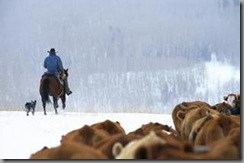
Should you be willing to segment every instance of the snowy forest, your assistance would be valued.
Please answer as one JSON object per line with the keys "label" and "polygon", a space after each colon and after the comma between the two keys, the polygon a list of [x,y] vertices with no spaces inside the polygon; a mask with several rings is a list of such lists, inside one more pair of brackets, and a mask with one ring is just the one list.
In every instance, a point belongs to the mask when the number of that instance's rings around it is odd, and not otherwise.
{"label": "snowy forest", "polygon": [[[1,77],[0,88],[0,111],[23,110],[25,102],[32,100],[37,100],[36,111],[42,111],[41,98],[39,94],[39,87],[41,76],[46,71],[42,65],[51,47],[56,49],[63,62],[64,67],[69,69],[69,84],[73,94],[67,97],[66,111],[79,112],[122,112],[145,113],[171,113],[175,105],[184,101],[202,100],[214,104],[222,101],[224,95],[231,93],[240,93],[240,0],[234,0],[44,0],[40,1],[34,0],[0,0],[0,73]],[[47,111],[53,111],[51,104]]]}

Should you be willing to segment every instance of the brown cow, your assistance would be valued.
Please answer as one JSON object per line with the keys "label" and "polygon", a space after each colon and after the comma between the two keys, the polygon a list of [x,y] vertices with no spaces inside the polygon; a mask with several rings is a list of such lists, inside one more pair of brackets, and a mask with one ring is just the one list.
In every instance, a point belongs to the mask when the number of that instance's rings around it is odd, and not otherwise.
{"label": "brown cow", "polygon": [[141,138],[141,136],[131,135],[119,134],[115,134],[117,135],[112,135],[104,139],[95,145],[94,146],[95,149],[97,149],[103,153],[110,159],[114,159],[115,154],[118,153],[113,147],[115,143],[119,143],[123,146],[125,146],[130,142],[137,139]]}
{"label": "brown cow", "polygon": [[217,140],[210,145],[210,150],[209,155],[217,159],[241,159],[241,137],[240,128],[236,127],[236,128],[231,129],[228,135],[225,137],[218,140]]}
{"label": "brown cow", "polygon": [[206,122],[214,118],[218,118],[213,116],[209,114],[195,121],[193,125],[192,126],[191,131],[189,135],[189,141],[193,143],[194,143],[196,136],[200,130],[204,125]]}
{"label": "brown cow", "polygon": [[[194,145],[188,142],[178,142],[173,139],[168,139],[167,138],[166,143],[148,143],[138,147],[134,153],[135,159],[164,159],[170,160],[168,159],[181,160],[185,159],[189,160],[196,159],[203,160],[207,160],[211,159],[212,160],[235,159],[239,159],[241,158],[240,147],[240,129],[236,128],[231,130],[227,137],[218,140],[209,146],[192,146]],[[168,137],[170,137],[169,134]]]}
{"label": "brown cow", "polygon": [[231,105],[231,109],[230,110],[232,115],[240,115],[240,106],[241,102],[240,104],[241,97],[240,99],[240,94],[236,94],[231,93],[231,94],[226,95],[228,96],[224,96],[224,101],[230,105]]}
{"label": "brown cow", "polygon": [[87,144],[88,145],[93,146],[100,141],[105,138],[110,136],[114,134],[125,134],[125,132],[123,128],[121,126],[119,122],[112,122],[109,120],[104,120],[106,121],[96,123],[90,126],[86,125],[79,129],[74,130],[68,133],[64,136],[62,138],[61,143],[64,141],[68,141],[70,140],[75,141],[81,143]]}
{"label": "brown cow", "polygon": [[213,109],[219,112],[227,115],[231,115],[231,107],[232,109],[231,105],[227,104],[229,103],[223,102],[221,103],[219,103],[212,106],[212,110]]}
{"label": "brown cow", "polygon": [[[138,148],[135,153],[135,159],[153,159],[172,160],[180,160],[203,159],[214,159],[214,157],[208,156],[205,154],[208,153],[209,149],[208,147],[194,147],[193,145],[186,142],[187,143],[181,143],[181,145],[180,146],[174,143],[172,145],[171,142],[168,142],[164,144],[160,144],[154,143],[145,145]],[[200,150],[196,148],[198,148],[203,148]]]}
{"label": "brown cow", "polygon": [[240,128],[240,123],[238,120],[237,116],[233,116],[221,115],[218,117],[220,118],[212,119],[206,122],[197,134],[195,140],[195,145],[209,145],[219,139],[226,137],[231,129],[236,128]]}
{"label": "brown cow", "polygon": [[147,124],[144,124],[139,128],[136,130],[129,133],[128,134],[128,135],[132,135],[143,136],[147,135],[152,131],[156,131],[154,132],[160,131],[158,132],[163,132],[174,135],[174,136],[178,136],[176,131],[171,127],[167,126],[169,125],[165,125],[155,122],[157,123],[153,123],[151,122]]}
{"label": "brown cow", "polygon": [[125,147],[120,143],[119,142],[114,144],[113,149],[115,156],[116,159],[134,159],[135,157],[135,153],[139,147],[144,146],[144,145],[153,143],[162,144],[166,143],[166,141],[158,136],[156,135],[154,131],[151,131],[149,134],[139,139],[135,140],[132,141],[125,146]]}
{"label": "brown cow", "polygon": [[235,108],[240,107],[240,102],[241,98],[240,100],[240,94],[236,94],[233,93],[229,94],[228,95],[223,97],[224,101],[228,103],[230,105],[231,105],[232,108]]}
{"label": "brown cow", "polygon": [[70,132],[63,136],[62,135],[61,143],[69,141],[75,141],[75,142],[84,144],[92,146],[94,145],[103,139],[109,136],[110,136],[106,131],[102,130],[94,129],[91,127],[87,125],[86,125],[82,127],[82,128],[74,130]]}
{"label": "brown cow", "polygon": [[195,109],[201,107],[211,107],[208,103],[201,101],[195,101],[191,102],[183,102],[175,106],[174,110],[173,108],[172,117],[176,132],[177,131],[180,135],[181,131],[181,124],[183,120],[184,119],[187,112],[193,109]]}
{"label": "brown cow", "polygon": [[164,141],[163,143],[160,143],[156,141],[152,141],[148,140],[148,142],[141,145],[136,148],[134,152],[134,159],[202,159],[209,150],[208,146],[202,147],[194,147],[193,144],[187,141],[183,141],[179,140],[172,135],[170,135],[160,132],[158,132],[154,133]]}
{"label": "brown cow", "polygon": [[104,120],[106,121],[96,123],[90,126],[94,129],[105,130],[108,134],[112,135],[117,134],[125,134],[125,131],[118,121],[114,122],[113,122],[109,120]]}
{"label": "brown cow", "polygon": [[189,135],[192,129],[192,127],[195,121],[197,121],[197,120],[206,116],[210,114],[213,115],[218,116],[219,114],[220,113],[208,107],[202,106],[200,107],[199,107],[195,109],[190,110],[185,116],[185,117],[182,122],[181,127],[181,136],[183,140],[189,140]]}
{"label": "brown cow", "polygon": [[233,94],[229,94],[223,98],[225,100],[221,103],[219,103],[212,106],[213,109],[219,111],[221,113],[228,115],[240,115],[240,96],[239,94],[235,94],[231,93]]}
{"label": "brown cow", "polygon": [[30,156],[30,159],[107,159],[107,157],[101,152],[89,146],[82,144],[69,141],[71,142],[66,142],[57,147],[50,148],[46,147],[45,147],[39,151],[38,151]]}

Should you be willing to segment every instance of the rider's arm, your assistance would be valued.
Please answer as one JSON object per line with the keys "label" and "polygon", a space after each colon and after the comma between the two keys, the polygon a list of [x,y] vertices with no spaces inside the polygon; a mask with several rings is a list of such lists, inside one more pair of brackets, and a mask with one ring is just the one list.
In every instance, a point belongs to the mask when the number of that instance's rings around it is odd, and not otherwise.
{"label": "rider's arm", "polygon": [[44,62],[43,66],[45,67],[43,68],[47,68],[47,62],[45,58]]}
{"label": "rider's arm", "polygon": [[62,62],[59,56],[58,58],[58,68],[61,72],[62,71],[64,70]]}

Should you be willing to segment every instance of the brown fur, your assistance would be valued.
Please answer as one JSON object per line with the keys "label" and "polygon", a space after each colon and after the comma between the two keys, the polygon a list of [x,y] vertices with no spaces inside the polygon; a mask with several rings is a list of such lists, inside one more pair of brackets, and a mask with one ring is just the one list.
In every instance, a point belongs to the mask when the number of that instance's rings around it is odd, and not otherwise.
{"label": "brown fur", "polygon": [[241,104],[241,99],[240,94],[237,94],[237,98],[236,105],[237,108],[240,108]]}
{"label": "brown fur", "polygon": [[210,150],[209,154],[211,157],[215,157],[217,159],[241,159],[241,138],[240,128],[237,127],[232,129],[231,130],[227,136],[218,140],[217,140],[210,145]]}
{"label": "brown fur", "polygon": [[61,143],[65,141],[70,141],[70,140],[74,141],[88,145],[93,146],[105,138],[116,134],[125,134],[125,132],[123,128],[121,126],[119,122],[113,122],[109,120],[104,120],[106,121],[96,123],[90,126],[86,125],[79,129],[74,130],[68,133],[64,136],[62,137],[61,142]]}
{"label": "brown fur", "polygon": [[186,114],[184,119],[181,125],[181,136],[183,140],[187,140],[189,139],[189,135],[191,131],[193,125],[195,121],[197,121],[199,119],[204,117],[209,114],[217,115],[220,114],[216,111],[209,108],[209,107],[202,106],[196,109],[194,109],[190,111]]}
{"label": "brown fur", "polygon": [[176,132],[177,131],[180,135],[181,133],[181,126],[183,119],[184,121],[185,116],[190,110],[198,108],[203,106],[210,107],[211,107],[208,103],[201,101],[195,101],[191,102],[183,102],[175,106],[174,110],[173,108],[172,117]]}
{"label": "brown fur", "polygon": [[160,132],[165,131],[170,133],[176,136],[177,136],[177,132],[171,127],[167,126],[169,125],[165,125],[155,122],[157,123],[153,123],[151,122],[147,124],[144,124],[139,128],[136,130],[129,133],[128,134],[128,135],[132,135],[143,136],[148,135],[151,131],[155,131],[155,132],[159,131]]}
{"label": "brown fur", "polygon": [[173,159],[174,160],[190,160],[195,159],[204,160],[209,159],[207,160],[234,159],[240,159],[241,157],[240,146],[240,129],[236,128],[235,128],[231,130],[231,131],[228,135],[228,136],[218,140],[209,146],[194,146],[190,143],[186,142],[175,142],[168,139],[167,139],[165,144],[161,144],[155,143],[147,144],[138,148],[135,153],[135,159],[161,159],[165,160],[165,159],[169,160]]}
{"label": "brown fur", "polygon": [[109,120],[104,120],[106,121],[96,123],[96,124],[91,125],[92,128],[94,129],[105,130],[108,134],[112,135],[117,134],[125,134],[125,132],[123,128],[118,121],[114,122],[113,122]]}
{"label": "brown fur", "polygon": [[186,159],[213,159],[214,157],[206,155],[209,151],[209,150],[210,149],[206,148],[199,150],[190,143],[188,142],[179,142],[169,141],[168,139],[167,143],[163,144],[153,143],[144,145],[144,146],[139,147],[135,153],[135,158],[138,159],[161,159],[165,160],[165,159],[169,160],[172,159],[176,160],[181,159],[179,160]]}
{"label": "brown fur", "polygon": [[162,151],[166,152],[168,148],[169,149],[179,150],[178,146],[174,146],[170,144],[149,144],[139,147],[135,153],[135,159],[155,159],[159,157],[160,157],[160,156],[162,152]]}
{"label": "brown fur", "polygon": [[204,125],[206,122],[214,118],[212,115],[209,114],[205,116],[197,120],[196,120],[192,126],[191,132],[190,132],[189,136],[189,140],[190,142],[194,142],[196,137],[196,136],[200,130]]}
{"label": "brown fur", "polygon": [[109,159],[113,159],[115,158],[113,153],[112,152],[113,145],[118,142],[119,142],[124,146],[128,144],[130,142],[137,139],[142,138],[139,136],[129,135],[119,134],[115,134],[117,135],[113,135],[108,137],[104,139],[94,146],[95,149],[97,149],[106,155]]}
{"label": "brown fur", "polygon": [[87,125],[86,125],[82,127],[82,128],[74,130],[68,133],[64,136],[62,137],[61,142],[61,143],[69,141],[73,141],[75,142],[84,144],[92,146],[94,145],[103,139],[109,136],[109,134],[103,130],[94,129],[91,127]]}
{"label": "brown fur", "polygon": [[[191,157],[189,156],[185,156],[185,159],[196,158],[194,154],[193,156],[194,150],[194,148],[193,143],[187,142],[189,141],[184,141],[180,140],[172,135],[164,134],[166,133],[160,132],[159,130],[155,132],[157,136],[159,136],[163,141],[164,139],[166,143],[161,144],[155,143],[149,143],[146,145],[139,147],[135,155],[136,159],[173,159],[184,158],[183,154],[187,155],[187,154],[191,153]],[[180,155],[177,153],[182,153],[182,156],[178,156]],[[168,154],[171,153],[172,151],[172,155],[170,154]],[[200,152],[198,151],[198,153],[202,153]],[[170,153],[167,154],[167,151],[168,152]]]}
{"label": "brown fur", "polygon": [[240,121],[241,123],[240,119],[240,116],[236,116],[232,115],[230,117],[234,123],[240,126]]}
{"label": "brown fur", "polygon": [[195,142],[196,145],[209,145],[219,139],[226,137],[231,129],[240,126],[232,117],[224,115],[220,115],[220,117],[216,119],[212,119],[205,123],[201,130],[199,132],[196,137]]}
{"label": "brown fur", "polygon": [[[152,131],[147,135],[142,137],[142,138],[135,140],[132,141],[120,150],[120,152],[116,153],[115,158],[118,159],[134,159],[135,157],[135,153],[137,150],[139,148],[148,144],[162,144],[166,143],[166,141],[160,137],[153,131]],[[116,143],[113,148],[114,150],[116,146],[118,146],[119,143]]]}
{"label": "brown fur", "polygon": [[107,158],[104,154],[97,150],[93,148],[86,145],[73,142],[67,142],[57,147],[51,148],[44,147],[42,150],[38,151],[30,156],[30,159],[107,159]]}
{"label": "brown fur", "polygon": [[[231,107],[228,103],[224,102],[220,103],[219,103],[212,106],[212,109],[217,110],[215,111],[221,112],[225,109],[231,109]],[[230,115],[230,113],[225,113],[228,115]]]}

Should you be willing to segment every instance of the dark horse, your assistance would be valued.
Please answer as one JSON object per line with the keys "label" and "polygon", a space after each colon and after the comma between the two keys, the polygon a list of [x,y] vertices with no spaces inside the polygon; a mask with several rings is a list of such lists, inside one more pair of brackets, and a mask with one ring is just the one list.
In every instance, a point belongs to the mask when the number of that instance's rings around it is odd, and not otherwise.
{"label": "dark horse", "polygon": [[56,76],[49,74],[44,74],[40,82],[39,92],[41,96],[43,108],[44,110],[44,115],[46,115],[46,104],[51,102],[49,98],[49,96],[52,96],[53,98],[53,106],[55,110],[55,113],[58,114],[57,110],[58,106],[58,99],[61,98],[62,102],[62,107],[63,109],[66,107],[65,102],[66,101],[65,90],[63,81],[67,79],[68,77],[68,69],[64,69],[59,75],[59,80]]}

